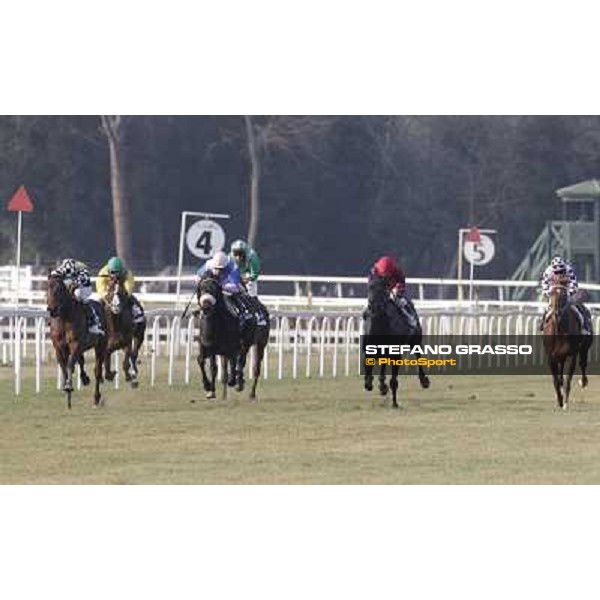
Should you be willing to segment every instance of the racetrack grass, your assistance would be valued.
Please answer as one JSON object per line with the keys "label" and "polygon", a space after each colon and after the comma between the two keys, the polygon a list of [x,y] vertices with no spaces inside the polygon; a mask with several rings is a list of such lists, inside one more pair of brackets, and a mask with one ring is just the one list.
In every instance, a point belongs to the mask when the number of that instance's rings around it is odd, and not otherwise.
{"label": "racetrack grass", "polygon": [[600,483],[600,402],[597,379],[592,377],[585,395],[577,388],[569,412],[556,410],[550,377],[435,376],[431,390],[421,390],[415,377],[402,380],[401,402],[404,408],[396,410],[382,404],[376,393],[366,393],[359,377],[260,381],[259,401],[254,403],[230,390],[229,400],[206,401],[198,388],[198,375],[194,372],[195,385],[169,388],[163,381],[153,390],[143,381],[138,391],[105,389],[106,405],[99,409],[92,408],[90,388],[76,393],[73,410],[67,411],[64,395],[48,382],[42,395],[31,394],[32,382],[26,380],[24,396],[14,398],[10,369],[0,368],[0,483],[86,484],[327,483]]}

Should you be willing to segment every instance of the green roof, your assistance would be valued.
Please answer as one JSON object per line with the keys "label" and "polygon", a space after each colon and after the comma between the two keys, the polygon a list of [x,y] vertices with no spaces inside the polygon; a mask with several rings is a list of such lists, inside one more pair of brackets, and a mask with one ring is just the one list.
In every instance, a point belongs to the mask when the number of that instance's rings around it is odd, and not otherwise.
{"label": "green roof", "polygon": [[583,199],[600,198],[600,182],[595,179],[584,181],[571,186],[559,189],[555,193],[564,200],[577,199]]}

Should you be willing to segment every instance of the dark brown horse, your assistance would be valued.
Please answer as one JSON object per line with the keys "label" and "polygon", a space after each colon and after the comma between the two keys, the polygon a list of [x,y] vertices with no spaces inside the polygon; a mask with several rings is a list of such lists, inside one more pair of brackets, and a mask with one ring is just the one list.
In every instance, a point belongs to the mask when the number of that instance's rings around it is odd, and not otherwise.
{"label": "dark brown horse", "polygon": [[91,334],[88,327],[88,319],[85,306],[73,298],[60,276],[50,274],[48,278],[47,299],[47,305],[50,316],[50,333],[52,341],[63,378],[63,389],[67,394],[67,406],[71,409],[71,395],[73,391],[73,371],[76,364],[80,364],[82,371],[82,379],[85,384],[87,376],[83,370],[83,358],[85,351],[93,348],[95,352],[95,382],[94,405],[99,405],[101,401],[100,383],[102,382],[102,364],[106,350],[106,336]]}
{"label": "dark brown horse", "polygon": [[[223,398],[227,398],[227,387],[236,385],[235,372],[231,372],[228,379],[228,364],[236,364],[240,351],[240,329],[239,320],[226,306],[221,286],[215,278],[205,275],[198,284],[197,295],[200,317],[199,353],[197,359],[201,372],[204,390],[208,399],[216,398],[217,357],[221,357],[222,363]],[[206,371],[206,362],[208,358],[210,365],[210,378]]]}
{"label": "dark brown horse", "polygon": [[240,347],[240,352],[238,356],[237,363],[231,366],[234,370],[236,382],[236,390],[243,391],[245,383],[244,380],[244,371],[248,354],[251,348],[255,347],[254,359],[252,367],[252,383],[249,398],[256,399],[256,391],[266,348],[268,344],[270,332],[270,316],[265,306],[256,297],[247,297],[254,311],[254,315],[245,322],[241,332]]}
{"label": "dark brown horse", "polygon": [[124,355],[122,366],[126,381],[134,388],[139,387],[137,366],[139,351],[144,340],[146,325],[146,320],[136,323],[133,315],[131,299],[122,289],[120,282],[117,277],[111,277],[107,294],[103,301],[104,310],[107,324],[107,348],[104,360],[104,370],[105,378],[109,381],[113,381],[116,375],[116,371],[111,370],[111,355],[118,350],[124,350]]}
{"label": "dark brown horse", "polygon": [[[417,317],[416,323],[411,327],[404,316],[401,316],[397,308],[390,298],[387,282],[383,279],[379,278],[369,282],[368,291],[368,307],[363,314],[365,325],[364,332],[366,336],[396,336],[412,346],[422,344],[422,329]],[[399,408],[397,398],[399,386],[398,376],[399,372],[399,366],[392,366],[389,387],[386,381],[386,368],[383,364],[379,369],[379,392],[381,396],[387,396],[388,392],[392,390],[392,404],[393,408]],[[369,392],[373,390],[373,366],[365,366],[364,387]],[[431,383],[422,366],[418,366],[418,376],[420,384],[423,389],[429,388]],[[418,359],[422,354],[415,354]]]}
{"label": "dark brown horse", "polygon": [[[568,281],[561,276],[550,288],[550,311],[543,326],[543,341],[553,381],[559,408],[566,410],[568,405],[571,388],[571,383],[578,357],[581,370],[580,385],[584,388],[589,384],[586,372],[588,360],[588,352],[593,340],[593,335],[582,335],[582,326],[573,306],[568,297]],[[568,363],[566,379],[564,373],[564,367]]]}

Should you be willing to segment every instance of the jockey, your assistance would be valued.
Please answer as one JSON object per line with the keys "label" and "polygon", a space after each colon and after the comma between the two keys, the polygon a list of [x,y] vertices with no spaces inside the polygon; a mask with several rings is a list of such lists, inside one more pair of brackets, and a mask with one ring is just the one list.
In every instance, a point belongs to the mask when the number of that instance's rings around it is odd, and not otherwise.
{"label": "jockey", "polygon": [[52,275],[61,277],[65,285],[75,299],[80,302],[85,306],[88,319],[88,327],[89,333],[97,335],[105,335],[100,316],[100,308],[97,302],[91,299],[92,291],[92,286],[88,268],[84,263],[73,259],[64,259],[57,268],[51,272]]}
{"label": "jockey", "polygon": [[250,309],[246,300],[242,284],[240,271],[236,263],[231,259],[223,251],[219,251],[202,265],[197,273],[198,281],[207,273],[215,277],[228,298],[230,299],[232,305],[242,322],[251,318]]}
{"label": "jockey", "polygon": [[386,279],[388,290],[392,293],[399,295],[403,294],[406,290],[405,275],[402,269],[392,257],[385,256],[378,259],[371,268],[369,280],[371,281],[378,278]]}
{"label": "jockey", "polygon": [[418,317],[412,301],[406,296],[406,279],[404,271],[398,263],[391,256],[383,256],[376,261],[370,271],[369,280],[370,282],[376,279],[382,279],[386,282],[387,288],[390,294],[390,298],[399,311],[403,314],[411,326],[416,327],[419,323]]}
{"label": "jockey", "polygon": [[143,322],[145,318],[143,309],[139,301],[132,293],[135,284],[135,280],[132,271],[126,268],[121,258],[117,257],[113,257],[100,269],[96,282],[96,291],[101,298],[105,299],[108,293],[111,278],[116,277],[130,302],[133,316],[134,323],[139,323]]}
{"label": "jockey", "polygon": [[257,283],[260,273],[261,265],[261,261],[259,256],[255,250],[247,244],[244,240],[238,239],[231,244],[230,251],[230,257],[236,264],[240,271],[242,283],[246,288],[249,295],[253,297],[257,297]]}
{"label": "jockey", "polygon": [[[544,271],[542,275],[541,282],[542,295],[549,299],[551,288],[556,277],[566,276],[568,279],[568,296],[571,301],[575,298],[578,292],[578,284],[575,272],[571,264],[559,256],[555,256],[548,267]],[[585,310],[575,301],[570,303],[574,307],[582,325],[582,333],[587,334],[591,334],[591,324]],[[549,315],[549,309],[547,308],[542,319],[541,329],[543,330],[544,323]]]}

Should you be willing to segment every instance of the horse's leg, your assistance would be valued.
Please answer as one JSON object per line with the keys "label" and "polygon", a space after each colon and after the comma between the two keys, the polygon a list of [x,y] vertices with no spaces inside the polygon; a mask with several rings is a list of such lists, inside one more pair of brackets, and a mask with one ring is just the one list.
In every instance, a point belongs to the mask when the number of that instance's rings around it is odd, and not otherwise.
{"label": "horse's leg", "polygon": [[88,386],[90,382],[90,379],[85,370],[85,361],[84,354],[82,354],[79,360],[79,364],[80,370],[81,381],[84,386]]}
{"label": "horse's leg", "polygon": [[206,376],[204,356],[202,359],[198,357],[199,364],[200,364],[203,376],[203,382],[205,387],[207,399],[212,399],[216,398],[216,392],[215,383],[217,372],[217,368],[216,359],[215,355],[211,355],[207,358],[209,358],[210,370],[210,379]]}
{"label": "horse's leg", "polygon": [[[204,389],[206,393],[205,395],[207,399],[215,398],[215,394],[210,381],[207,375],[206,370],[206,357],[202,349],[197,357],[197,361],[201,372],[202,381]],[[194,402],[193,398],[191,402]]]}
{"label": "horse's leg", "polygon": [[222,355],[221,359],[222,377],[221,376],[223,387],[223,400],[226,400],[227,398],[228,369],[229,363],[228,357]]}
{"label": "horse's leg", "polygon": [[372,391],[373,389],[373,366],[365,366],[364,385],[366,391]]}
{"label": "horse's leg", "polygon": [[95,351],[95,364],[94,373],[95,379],[94,402],[94,406],[99,406],[102,401],[100,386],[103,380],[103,361],[106,350],[105,342],[96,345],[94,349]]}
{"label": "horse's leg", "polygon": [[[428,389],[431,384],[430,380],[423,367],[424,366],[418,365],[418,376],[420,384],[423,389]],[[417,355],[417,359],[421,358],[423,355],[419,353]]]}
{"label": "horse's leg", "polygon": [[234,374],[236,382],[236,389],[238,392],[242,392],[245,386],[244,375],[244,371],[246,364],[248,352],[248,349],[243,348],[237,358],[235,374]]}
{"label": "horse's leg", "polygon": [[130,356],[131,351],[130,346],[126,345],[123,348],[123,360],[121,365],[124,376],[126,382],[130,382],[131,378],[130,367],[131,369]]}
{"label": "horse's leg", "polygon": [[381,396],[386,396],[389,390],[389,388],[386,382],[386,374],[385,376],[386,366],[382,364],[380,368],[379,379],[379,391]]}
{"label": "horse's leg", "polygon": [[559,381],[561,388],[564,387],[564,374],[565,360],[564,360],[559,363],[560,364],[559,373]]}
{"label": "horse's leg", "polygon": [[105,379],[108,381],[113,381],[116,375],[116,371],[111,370],[111,359],[112,355],[116,348],[114,343],[109,343],[106,350],[104,358],[104,369]]}
{"label": "horse's leg", "polygon": [[68,350],[66,346],[61,345],[56,347],[55,346],[55,350],[57,361],[61,370],[63,391],[67,380],[67,372],[66,368],[68,357]]}
{"label": "horse's leg", "polygon": [[558,363],[554,360],[550,360],[550,367],[553,379],[553,382],[559,408],[563,408],[562,386],[560,383],[560,372]]}
{"label": "horse's leg", "polygon": [[236,380],[237,364],[238,356],[233,356],[228,358],[229,364],[228,378],[227,385],[230,387],[236,387]]}
{"label": "horse's leg", "polygon": [[576,366],[577,355],[573,354],[570,358],[570,361],[567,374],[565,390],[565,395],[563,407],[566,410],[568,406],[569,398],[571,387],[571,383]]}
{"label": "horse's leg", "polygon": [[399,385],[398,378],[399,366],[392,366],[391,372],[390,387],[392,394],[392,404],[393,408],[398,408],[397,397],[397,393]]}
{"label": "horse's leg", "polygon": [[579,363],[581,370],[581,377],[579,380],[579,384],[582,388],[586,388],[588,384],[587,370],[589,346],[580,349],[579,356]]}
{"label": "horse's leg", "polygon": [[133,339],[132,360],[132,365],[134,373],[134,384],[132,384],[132,387],[138,387],[139,383],[139,371],[138,367],[139,353],[144,340],[144,336],[145,326],[143,327],[136,328],[135,334]]}
{"label": "horse's leg", "polygon": [[268,342],[268,333],[265,340],[259,340],[256,346],[255,359],[252,371],[252,384],[249,396],[249,400],[256,400],[256,391],[261,372],[261,367],[264,357],[265,349]]}
{"label": "horse's leg", "polygon": [[73,374],[75,365],[79,363],[79,359],[82,352],[78,343],[74,343],[72,347],[69,347],[69,354],[66,366],[66,380],[63,388],[67,395],[67,403],[69,410],[71,407],[71,395],[74,389],[73,384]]}

